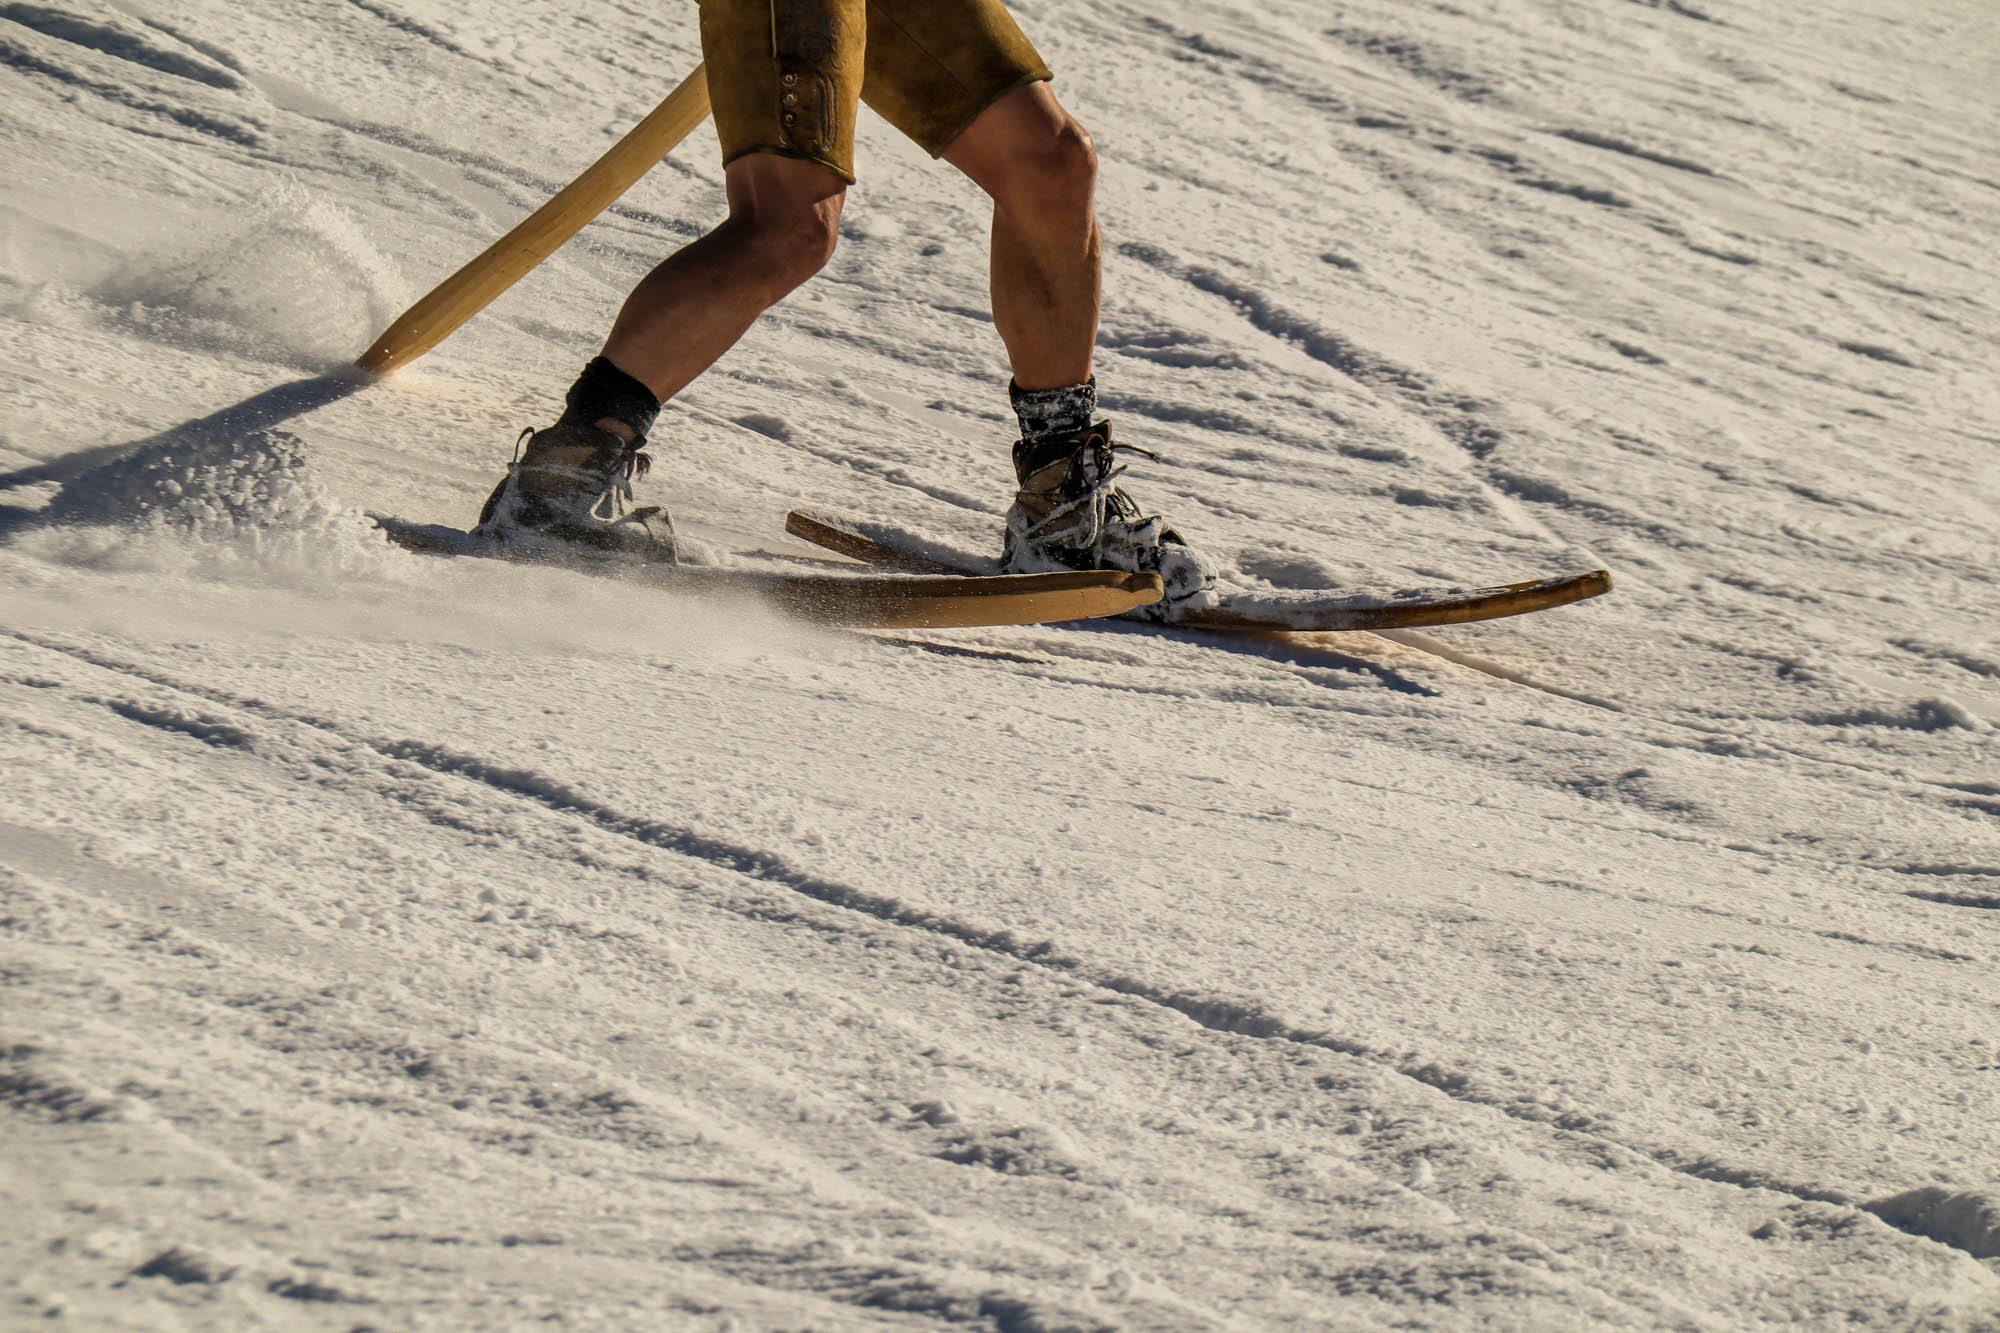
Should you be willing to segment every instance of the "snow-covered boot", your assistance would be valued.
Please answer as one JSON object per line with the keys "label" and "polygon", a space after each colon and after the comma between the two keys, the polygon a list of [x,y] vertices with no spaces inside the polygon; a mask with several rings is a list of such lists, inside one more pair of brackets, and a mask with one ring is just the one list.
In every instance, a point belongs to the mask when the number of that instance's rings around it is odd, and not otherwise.
{"label": "snow-covered boot", "polygon": [[608,430],[564,420],[541,431],[524,431],[516,447],[516,457],[482,509],[475,533],[507,543],[554,554],[605,555],[673,563],[678,549],[669,514],[659,506],[630,507],[634,481],[651,467],[643,434],[629,441]]}
{"label": "snow-covered boot", "polygon": [[1157,461],[1157,456],[1134,446],[1112,444],[1110,423],[1104,420],[1080,430],[1017,443],[1012,456],[1020,488],[1009,511],[1002,564],[1009,573],[1036,573],[1069,570],[1117,569],[1161,574],[1166,596],[1149,614],[1171,621],[1178,610],[1207,606],[1216,573],[1214,562],[1191,546],[1158,515],[1145,515],[1138,504],[1113,482],[1126,470],[1114,461],[1117,452],[1133,452]]}

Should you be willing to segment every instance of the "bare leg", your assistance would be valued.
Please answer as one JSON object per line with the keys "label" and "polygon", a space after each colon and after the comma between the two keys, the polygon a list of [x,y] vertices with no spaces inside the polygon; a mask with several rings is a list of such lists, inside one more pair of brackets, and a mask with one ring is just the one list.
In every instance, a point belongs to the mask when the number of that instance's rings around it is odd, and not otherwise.
{"label": "bare leg", "polygon": [[726,171],[729,218],[710,233],[669,256],[640,282],[623,305],[602,354],[620,369],[644,383],[663,403],[716,362],[749,328],[759,316],[819,270],[834,251],[846,183],[823,165],[757,152],[734,160]]}
{"label": "bare leg", "polygon": [[1090,375],[1101,302],[1101,244],[1094,212],[1096,150],[1085,130],[1061,107],[1047,83],[1036,83],[1010,93],[982,114],[943,156],[981,186],[994,200],[991,264],[992,301],[996,325],[1010,356],[1014,378],[1023,389],[1046,389],[1083,383]]}

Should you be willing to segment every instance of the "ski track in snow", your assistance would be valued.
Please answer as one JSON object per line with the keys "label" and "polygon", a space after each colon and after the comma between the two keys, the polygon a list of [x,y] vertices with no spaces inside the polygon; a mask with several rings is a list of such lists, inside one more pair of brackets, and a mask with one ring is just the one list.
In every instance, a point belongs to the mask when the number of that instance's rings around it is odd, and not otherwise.
{"label": "ski track in snow", "polygon": [[[1599,1129],[1584,1108],[1499,1102],[1467,1074],[1327,1034],[1300,1030],[1264,1011],[1222,998],[1167,992],[1105,966],[1065,955],[1062,941],[1018,939],[1013,931],[979,927],[799,870],[759,850],[629,815],[592,800],[557,778],[497,764],[426,742],[358,735],[330,721],[204,688],[86,649],[45,642],[39,645],[152,695],[147,702],[78,693],[79,701],[211,748],[294,765],[303,758],[324,772],[345,770],[362,785],[471,836],[515,822],[502,807],[526,802],[565,822],[590,823],[616,839],[707,863],[725,874],[981,952],[1052,975],[1054,984],[1081,983],[1085,990],[1064,992],[1064,1007],[1130,997],[1189,1019],[1216,1034],[1245,1036],[1286,1047],[1346,1055],[1471,1104],[1496,1108],[1551,1135],[1525,1148],[1543,1162],[1631,1173],[1650,1158],[1694,1178],[1794,1196],[1800,1203],[1777,1210],[1781,1231],[1801,1220],[1851,1230],[1858,1213],[1797,1211],[1810,1203],[1852,1203],[1826,1187],[1778,1180],[1752,1169],[1639,1148]],[[1053,1168],[1034,1156],[1023,1165],[1018,1139],[1045,1139],[1047,1130],[960,1131],[936,1153],[940,1159],[989,1166],[1006,1174],[1071,1178],[1091,1173],[1061,1157]],[[755,900],[723,904],[723,909],[750,919],[848,935],[867,928],[800,920],[812,905]],[[542,926],[595,942],[625,934],[593,921],[569,922],[556,907]],[[471,800],[431,789],[437,776],[477,784],[500,801]],[[396,1050],[412,1077],[433,1078],[443,1061],[418,1050]],[[1603,1318],[1639,1321],[1647,1312],[1586,1300],[1581,1309]],[[1521,1273],[1493,1274],[1486,1295],[1523,1294]],[[1354,1074],[1346,1064],[1314,1081],[1322,1093],[1344,1085]],[[1407,1169],[1435,1184],[1435,1168],[1427,1151]],[[601,1092],[577,1099],[617,1109],[622,1094]],[[55,672],[35,678],[34,689],[63,690]],[[1381,1109],[1369,1104],[1360,1111],[1368,1135]],[[314,733],[304,746],[273,731]],[[1512,1243],[1534,1255],[1542,1245],[1523,1236]],[[200,955],[203,951],[199,934],[177,946]],[[796,1258],[787,1273],[777,1286],[801,1277]],[[926,955],[928,946],[904,944],[898,948]],[[268,1277],[271,1291],[294,1278]],[[356,755],[374,755],[356,769]]]}
{"label": "ski track in snow", "polygon": [[[1055,941],[1021,941],[1008,929],[989,929],[933,914],[847,884],[804,873],[764,851],[623,813],[532,771],[499,767],[478,758],[421,742],[348,735],[324,719],[286,713],[263,704],[201,689],[83,651],[68,650],[83,661],[225,707],[326,732],[345,748],[367,748],[384,757],[467,780],[597,825],[615,835],[797,893],[819,902],[1019,960],[1178,1012],[1211,1030],[1319,1047],[1380,1062],[1394,1061],[1394,1054],[1319,1032],[1305,1032],[1255,1008],[1198,995],[1167,992],[1061,954]],[[224,719],[113,699],[96,701],[120,716],[222,748],[254,749],[256,734]],[[1836,1190],[1773,1182],[1752,1172],[1706,1162],[1682,1165],[1693,1175],[1775,1189],[1804,1200],[1851,1202]],[[1396,1069],[1401,1074],[1467,1100],[1480,1101],[1466,1075],[1427,1064]],[[1499,1108],[1534,1122],[1557,1122],[1558,1115],[1540,1104]],[[1560,1117],[1566,1129],[1587,1127],[1594,1117],[1573,1111]],[[1966,955],[1916,948],[1912,951],[1952,961],[1973,961]],[[1653,1152],[1673,1166],[1672,1153]],[[1863,945],[1871,942],[1857,937],[1837,936]]]}
{"label": "ski track in snow", "polygon": [[[1238,640],[1131,625],[838,635],[551,571],[469,570],[388,550],[355,514],[465,518],[520,427],[543,420],[637,273],[720,215],[722,178],[707,129],[494,308],[391,384],[363,389],[338,368],[429,284],[538,203],[647,110],[696,59],[693,7],[367,0],[299,7],[0,4],[10,183],[0,229],[0,668],[0,1324],[93,1327],[1247,1328],[2000,1328],[1999,677],[1994,111],[1978,56],[2000,39],[1988,7],[1568,2],[1017,6],[1100,145],[1108,284],[1098,377],[1121,436],[1162,453],[1128,480],[1252,586],[1483,584],[1599,561],[1619,579],[1611,598],[1521,620],[1409,633]],[[967,188],[868,119],[839,254],[663,417],[657,485],[703,544],[790,561],[778,516],[798,502],[989,551],[1007,498],[1005,368],[984,302],[986,215]],[[139,506],[162,509],[155,527],[91,527]]]}

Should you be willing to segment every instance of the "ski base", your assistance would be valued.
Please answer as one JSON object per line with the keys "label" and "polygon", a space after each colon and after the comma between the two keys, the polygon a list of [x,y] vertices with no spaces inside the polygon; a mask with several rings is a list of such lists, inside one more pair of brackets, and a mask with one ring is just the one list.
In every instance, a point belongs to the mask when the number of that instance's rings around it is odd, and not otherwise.
{"label": "ski base", "polygon": [[[1610,592],[1613,583],[1608,572],[1600,569],[1491,587],[1471,589],[1439,588],[1414,590],[1385,597],[1304,591],[1227,595],[1218,607],[1183,612],[1167,622],[1177,627],[1239,633],[1310,632],[1421,628],[1502,618],[1564,606]],[[937,576],[980,574],[976,561],[934,546],[927,551],[896,543],[890,534],[876,536],[862,531],[860,525],[794,511],[787,516],[788,533],[864,563]]]}
{"label": "ski base", "polygon": [[1118,615],[1159,601],[1163,591],[1158,575],[1103,571],[1042,575],[803,574],[600,559],[514,548],[448,526],[412,523],[392,516],[369,515],[388,540],[405,549],[426,554],[488,558],[556,566],[700,596],[748,597],[801,621],[846,628],[930,629],[1051,623]]}

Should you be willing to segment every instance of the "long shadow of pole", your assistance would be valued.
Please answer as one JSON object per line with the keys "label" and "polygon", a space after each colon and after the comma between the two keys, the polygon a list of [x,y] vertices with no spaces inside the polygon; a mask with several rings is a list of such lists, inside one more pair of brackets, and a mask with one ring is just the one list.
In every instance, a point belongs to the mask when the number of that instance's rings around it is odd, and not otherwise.
{"label": "long shadow of pole", "polygon": [[44,510],[0,504],[0,536],[37,523],[120,517],[96,514],[92,509],[87,481],[92,472],[115,463],[144,461],[142,455],[162,460],[192,452],[211,454],[228,452],[279,425],[346,398],[373,383],[377,377],[355,368],[276,385],[232,406],[137,441],[84,450],[0,476],[0,492],[55,481],[64,487]]}
{"label": "long shadow of pole", "polygon": [[372,383],[375,377],[351,369],[271,387],[240,403],[201,418],[178,424],[145,439],[85,450],[9,473],[0,473],[0,491],[54,481],[66,483],[98,467],[147,449],[164,449],[187,445],[212,445],[219,441],[252,435],[345,398]]}

